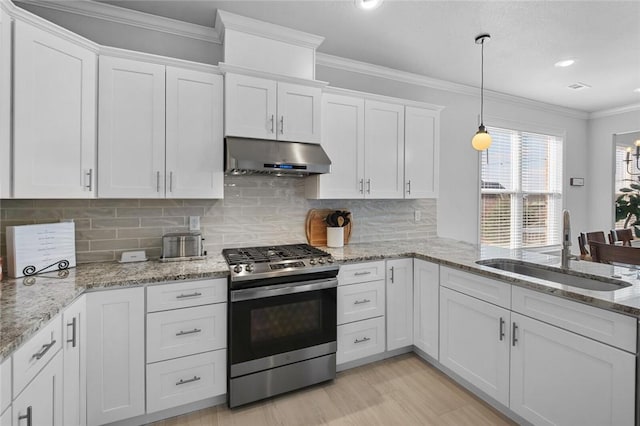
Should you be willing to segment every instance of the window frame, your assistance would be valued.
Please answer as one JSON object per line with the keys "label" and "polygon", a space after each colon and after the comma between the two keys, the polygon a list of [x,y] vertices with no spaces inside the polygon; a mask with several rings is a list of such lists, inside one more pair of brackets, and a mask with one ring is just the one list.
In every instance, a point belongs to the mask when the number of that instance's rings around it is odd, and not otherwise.
{"label": "window frame", "polygon": [[[561,167],[559,180],[560,182],[560,193],[559,191],[560,203],[559,210],[561,211],[565,208],[566,198],[566,186],[564,177],[566,173],[566,148],[567,142],[566,131],[562,129],[543,126],[535,124],[506,120],[494,117],[489,117],[486,121],[486,128],[499,128],[514,132],[539,134],[559,138],[561,145],[560,152],[562,157],[560,161]],[[540,192],[522,191],[522,177],[520,173],[517,175],[519,192],[510,190],[494,189],[485,190],[484,193],[509,194],[511,199],[512,206],[511,213],[511,224],[516,223],[516,232],[510,231],[510,247],[514,246],[513,242],[516,238],[517,232],[521,233],[523,221],[518,220],[518,215],[522,216],[522,210],[518,207],[524,207],[524,203],[517,203],[514,195],[519,194],[532,194],[536,195],[544,193]],[[482,163],[483,157],[482,152],[478,152],[478,184],[477,189],[478,199],[477,238],[478,244],[482,244],[482,197],[483,193],[482,186]],[[516,249],[524,249],[529,251],[548,252],[554,251],[561,248],[560,230],[558,230],[558,243],[543,246],[529,247],[519,247]],[[512,173],[515,173],[520,169],[512,166]],[[545,192],[544,194],[559,194],[555,192]],[[558,218],[558,224],[561,224],[561,218]],[[518,155],[518,165],[520,162],[520,155]],[[514,204],[521,204],[514,208]],[[491,151],[489,147],[489,156]],[[511,177],[515,179],[516,175]]]}

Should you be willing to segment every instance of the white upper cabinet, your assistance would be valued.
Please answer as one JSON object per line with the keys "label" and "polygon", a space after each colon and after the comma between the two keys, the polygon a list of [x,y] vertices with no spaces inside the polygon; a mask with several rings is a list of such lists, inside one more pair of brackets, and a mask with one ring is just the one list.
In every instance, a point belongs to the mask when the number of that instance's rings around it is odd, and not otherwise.
{"label": "white upper cabinet", "polygon": [[312,198],[344,199],[359,198],[364,197],[364,124],[365,120],[364,109],[364,99],[356,97],[334,94],[324,94],[322,98],[322,146],[331,161],[331,173],[313,176],[305,179],[307,197]]}
{"label": "white upper cabinet", "polygon": [[95,196],[96,98],[96,55],[87,48],[18,20],[15,23],[14,80],[14,196],[18,198],[89,198]]}
{"label": "white upper cabinet", "polygon": [[404,161],[405,193],[403,198],[437,198],[438,194],[439,164],[439,112],[432,110],[407,106],[405,110],[405,134]]}
{"label": "white upper cabinet", "polygon": [[222,198],[224,173],[222,157],[223,153],[223,136],[222,132],[223,120],[222,102],[223,96],[223,77],[219,75],[167,66],[166,73],[166,168],[165,185],[167,198]]}
{"label": "white upper cabinet", "polygon": [[104,56],[100,56],[99,104],[99,195],[103,198],[164,198],[164,175],[165,121],[165,66],[127,59]]}
{"label": "white upper cabinet", "polygon": [[106,198],[218,198],[223,197],[222,86],[221,76],[208,73],[123,58],[100,56],[99,145],[99,197]]}
{"label": "white upper cabinet", "polygon": [[366,197],[379,199],[390,198],[403,198],[404,186],[404,106],[402,105],[366,100],[365,105],[365,180],[364,184]]}
{"label": "white upper cabinet", "polygon": [[12,68],[11,64],[12,48],[12,20],[0,4],[0,199],[11,197],[11,86],[11,72]]}
{"label": "white upper cabinet", "polygon": [[225,77],[225,135],[252,138],[316,143],[320,143],[320,124],[321,88],[281,82],[258,77],[227,73]]}

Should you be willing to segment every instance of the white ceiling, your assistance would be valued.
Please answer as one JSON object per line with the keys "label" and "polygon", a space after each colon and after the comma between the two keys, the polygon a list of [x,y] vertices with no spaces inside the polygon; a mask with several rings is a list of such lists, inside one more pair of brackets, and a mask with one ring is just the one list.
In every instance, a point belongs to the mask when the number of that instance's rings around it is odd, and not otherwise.
{"label": "white ceiling", "polygon": [[[206,26],[214,26],[216,8],[326,37],[317,51],[453,82],[478,87],[480,83],[480,46],[474,43],[475,36],[484,32],[492,34],[491,42],[485,45],[485,87],[490,90],[589,112],[594,112],[631,105],[640,104],[640,94],[632,91],[640,86],[640,1],[452,1],[428,1],[385,0],[379,8],[372,11],[363,11],[356,8],[353,0],[329,1],[302,0],[294,1],[255,1],[103,0],[110,4]],[[556,68],[553,63],[566,58],[574,58],[577,62],[569,68]],[[593,86],[589,89],[573,90],[567,86],[578,82]]]}

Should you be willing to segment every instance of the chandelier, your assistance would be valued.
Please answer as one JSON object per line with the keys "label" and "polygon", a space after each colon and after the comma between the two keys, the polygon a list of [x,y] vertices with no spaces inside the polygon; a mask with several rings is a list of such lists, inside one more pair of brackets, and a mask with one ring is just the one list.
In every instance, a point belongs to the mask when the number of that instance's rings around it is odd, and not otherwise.
{"label": "chandelier", "polygon": [[[635,152],[636,153],[632,154],[632,147],[627,147],[626,152],[626,156],[625,160],[623,160],[626,164],[626,170],[629,175],[634,176],[640,176],[640,138],[634,142],[635,148]],[[633,169],[631,165],[632,160],[631,156],[635,157],[635,168]]]}

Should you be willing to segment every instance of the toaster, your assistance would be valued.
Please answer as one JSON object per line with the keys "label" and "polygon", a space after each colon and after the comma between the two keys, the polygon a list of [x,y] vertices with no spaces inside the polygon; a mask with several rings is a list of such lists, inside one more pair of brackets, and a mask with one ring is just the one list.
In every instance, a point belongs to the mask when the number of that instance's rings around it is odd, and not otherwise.
{"label": "toaster", "polygon": [[160,261],[182,260],[203,258],[205,254],[203,247],[203,239],[200,232],[181,232],[179,233],[173,233],[165,234],[162,238],[162,253]]}

